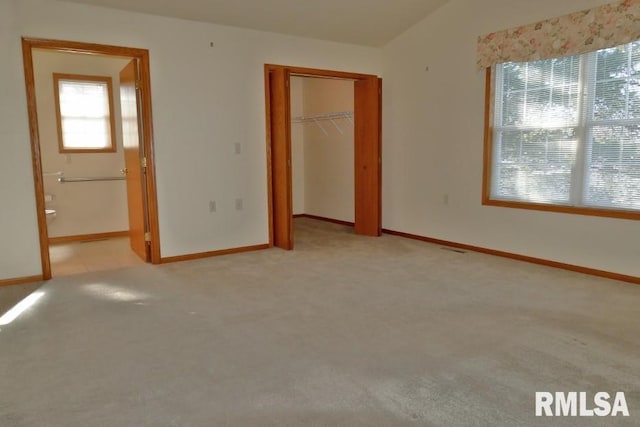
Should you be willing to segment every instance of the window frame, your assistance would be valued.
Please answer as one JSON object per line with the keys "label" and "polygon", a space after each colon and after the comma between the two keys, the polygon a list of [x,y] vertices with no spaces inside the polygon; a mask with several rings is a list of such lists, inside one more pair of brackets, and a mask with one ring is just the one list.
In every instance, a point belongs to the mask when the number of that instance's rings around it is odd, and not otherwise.
{"label": "window frame", "polygon": [[[67,154],[78,153],[115,153],[117,150],[116,137],[116,130],[114,112],[114,99],[112,77],[108,76],[102,76],[60,73],[53,73],[54,99],[56,113],[56,117],[58,138],[58,149],[59,153]],[[72,148],[64,146],[64,135],[62,127],[62,118],[60,102],[59,84],[60,80],[67,81],[82,81],[100,83],[106,83],[108,95],[109,121],[110,137],[110,146],[103,148],[89,148],[85,147],[77,148]]]}
{"label": "window frame", "polygon": [[486,67],[485,88],[484,144],[483,161],[482,205],[550,212],[614,218],[633,220],[640,220],[640,211],[594,207],[574,206],[544,203],[518,201],[495,199],[491,197],[492,183],[493,157],[494,146],[493,142],[495,111],[495,87],[493,67]]}

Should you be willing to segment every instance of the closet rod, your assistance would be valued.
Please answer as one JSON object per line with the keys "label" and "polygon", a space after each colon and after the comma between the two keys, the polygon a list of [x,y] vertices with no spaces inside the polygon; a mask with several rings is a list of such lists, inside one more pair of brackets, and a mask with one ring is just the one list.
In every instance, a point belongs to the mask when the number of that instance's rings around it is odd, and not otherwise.
{"label": "closet rod", "polygon": [[321,114],[305,115],[292,118],[292,122],[304,122],[324,120],[347,119],[352,122],[353,115],[354,115],[353,111],[343,111],[339,112],[335,112]]}
{"label": "closet rod", "polygon": [[325,120],[329,120],[339,133],[343,135],[344,133],[336,121],[336,120],[341,119],[347,119],[353,126],[353,111],[341,111],[339,112],[335,112],[329,113],[300,116],[292,118],[292,122],[297,123],[301,123],[312,122],[316,124],[325,135],[325,136],[329,136],[329,134],[325,128],[319,121]]}

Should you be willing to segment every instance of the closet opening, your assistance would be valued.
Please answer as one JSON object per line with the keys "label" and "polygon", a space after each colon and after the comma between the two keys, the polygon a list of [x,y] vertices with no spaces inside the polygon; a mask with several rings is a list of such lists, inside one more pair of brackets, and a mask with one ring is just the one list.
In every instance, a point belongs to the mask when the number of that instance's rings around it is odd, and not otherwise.
{"label": "closet opening", "polygon": [[153,162],[150,89],[148,50],[62,41],[23,38],[23,52],[31,141],[43,278],[123,267],[147,262],[160,263],[155,182]]}
{"label": "closet opening", "polygon": [[275,65],[265,65],[265,78],[267,121],[270,245],[289,250],[294,246],[294,217],[317,219],[353,228],[356,234],[377,236],[381,234],[381,81],[377,76]]}
{"label": "closet opening", "polygon": [[[301,231],[312,233],[320,237],[328,232],[353,232],[355,221],[354,110],[354,81],[349,79],[334,79],[293,75],[290,79],[291,141],[292,179],[292,198],[294,222],[294,241]],[[336,225],[321,224],[316,221],[328,222]]]}

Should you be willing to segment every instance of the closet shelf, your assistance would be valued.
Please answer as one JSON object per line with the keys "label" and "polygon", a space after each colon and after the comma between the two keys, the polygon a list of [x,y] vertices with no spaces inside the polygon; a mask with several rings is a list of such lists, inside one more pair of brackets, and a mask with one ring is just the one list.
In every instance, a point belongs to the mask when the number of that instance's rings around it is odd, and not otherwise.
{"label": "closet shelf", "polygon": [[344,134],[341,128],[336,121],[342,119],[347,120],[353,125],[353,118],[354,114],[353,111],[341,111],[339,112],[335,112],[320,114],[307,115],[299,116],[292,118],[292,123],[307,123],[311,122],[316,124],[323,132],[327,136],[329,135],[326,129],[322,125],[319,121],[330,121],[337,130],[342,134]]}

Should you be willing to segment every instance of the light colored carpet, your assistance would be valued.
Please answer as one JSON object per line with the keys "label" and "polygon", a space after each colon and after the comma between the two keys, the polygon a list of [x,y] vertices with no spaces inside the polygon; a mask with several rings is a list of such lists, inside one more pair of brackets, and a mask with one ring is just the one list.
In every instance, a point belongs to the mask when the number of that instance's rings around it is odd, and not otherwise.
{"label": "light colored carpet", "polygon": [[[14,322],[0,328],[0,426],[10,426],[504,426],[640,425],[640,286],[622,283],[470,252],[463,254],[443,250],[437,246],[390,236],[375,238],[355,236],[345,227],[300,218],[296,224],[296,251],[287,252],[276,249],[159,266],[142,266],[53,279],[41,288],[45,296]],[[534,418],[535,391],[625,391],[632,417],[611,419]],[[0,289],[0,300],[15,297],[16,290]]]}

